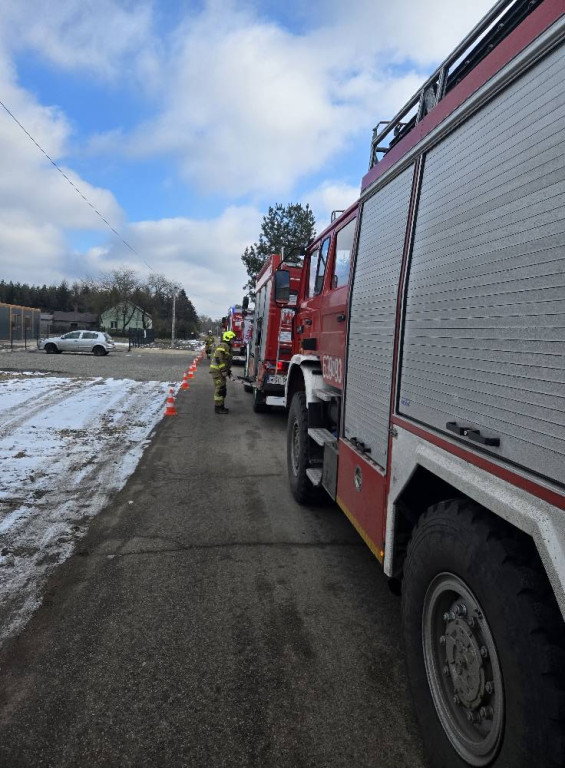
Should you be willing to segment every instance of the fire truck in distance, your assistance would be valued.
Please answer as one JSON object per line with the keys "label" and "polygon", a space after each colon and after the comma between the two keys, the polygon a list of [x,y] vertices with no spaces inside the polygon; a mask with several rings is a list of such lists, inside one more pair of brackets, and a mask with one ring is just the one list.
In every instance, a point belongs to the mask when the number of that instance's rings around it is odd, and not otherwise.
{"label": "fire truck in distance", "polygon": [[235,337],[232,342],[233,362],[239,362],[245,364],[246,358],[246,346],[244,338],[244,317],[242,305],[235,305],[230,307],[226,316],[222,320],[223,330],[235,332]]}
{"label": "fire truck in distance", "polygon": [[[249,345],[245,378],[253,393],[253,409],[258,413],[272,406],[284,405],[283,399],[289,362],[292,355],[293,318],[301,280],[302,266],[283,264],[281,256],[274,253],[267,260],[256,278],[254,319],[251,338]],[[273,286],[275,274],[279,268],[288,274],[289,284],[289,307],[282,308],[275,303]]]}
{"label": "fire truck in distance", "polygon": [[[295,346],[284,391],[288,408],[287,455],[290,486],[298,502],[309,503],[323,492],[335,500],[381,563],[394,588],[402,591],[402,625],[411,689],[432,767],[553,768],[565,765],[565,135],[565,7],[563,0],[500,0],[396,116],[375,129],[359,203],[336,220],[306,252],[295,318]],[[285,269],[276,271],[275,301],[289,308],[290,279]],[[340,241],[350,243],[351,267],[344,286],[333,278],[348,259]]]}

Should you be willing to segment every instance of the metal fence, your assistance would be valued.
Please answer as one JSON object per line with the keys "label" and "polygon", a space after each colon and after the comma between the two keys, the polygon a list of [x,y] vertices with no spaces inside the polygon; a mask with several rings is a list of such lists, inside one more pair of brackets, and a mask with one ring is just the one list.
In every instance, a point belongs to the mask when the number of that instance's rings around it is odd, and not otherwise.
{"label": "metal fence", "polygon": [[[153,329],[135,329],[131,328],[127,334],[128,342],[128,349],[144,346],[153,343],[155,339],[155,337]],[[113,335],[116,336],[118,335],[114,330]]]}
{"label": "metal fence", "polygon": [[9,344],[11,348],[22,345],[26,348],[31,341],[39,337],[40,321],[40,309],[19,306],[0,303],[0,343],[4,343]]}

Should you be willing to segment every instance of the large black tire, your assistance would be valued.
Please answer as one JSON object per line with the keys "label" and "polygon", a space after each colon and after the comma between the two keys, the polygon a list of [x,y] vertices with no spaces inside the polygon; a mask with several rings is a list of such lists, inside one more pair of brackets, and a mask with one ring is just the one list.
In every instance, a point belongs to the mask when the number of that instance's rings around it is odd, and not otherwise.
{"label": "large black tire", "polygon": [[565,625],[532,542],[476,504],[465,500],[452,500],[433,506],[422,516],[414,531],[405,560],[402,605],[403,631],[411,691],[432,768],[467,768],[472,765],[494,768],[556,768],[565,764]]}
{"label": "large black tire", "polygon": [[293,396],[289,411],[287,427],[287,463],[290,487],[294,498],[301,504],[311,503],[319,500],[321,496],[320,489],[313,486],[306,474],[306,470],[310,467],[310,439],[308,435],[308,418],[305,392],[297,392]]}
{"label": "large black tire", "polygon": [[253,390],[253,402],[252,406],[255,413],[264,413],[270,410],[266,403],[266,398],[263,392],[261,392],[256,386]]}
{"label": "large black tire", "polygon": [[58,352],[58,349],[55,344],[51,343],[47,343],[49,344],[45,345],[45,350],[46,354],[54,354]]}

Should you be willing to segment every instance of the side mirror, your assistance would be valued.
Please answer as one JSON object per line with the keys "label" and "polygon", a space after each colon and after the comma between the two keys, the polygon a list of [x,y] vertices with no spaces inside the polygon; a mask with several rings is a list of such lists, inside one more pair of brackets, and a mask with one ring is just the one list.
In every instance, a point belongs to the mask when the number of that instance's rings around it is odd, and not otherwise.
{"label": "side mirror", "polygon": [[221,325],[223,330],[226,330],[227,328],[227,320],[228,320],[227,316],[221,318]]}
{"label": "side mirror", "polygon": [[247,295],[243,297],[242,304],[242,308],[245,312],[248,309],[249,305],[249,298]]}
{"label": "side mirror", "polygon": [[277,270],[274,275],[275,289],[275,304],[285,306],[289,303],[290,293],[290,273],[286,270]]}

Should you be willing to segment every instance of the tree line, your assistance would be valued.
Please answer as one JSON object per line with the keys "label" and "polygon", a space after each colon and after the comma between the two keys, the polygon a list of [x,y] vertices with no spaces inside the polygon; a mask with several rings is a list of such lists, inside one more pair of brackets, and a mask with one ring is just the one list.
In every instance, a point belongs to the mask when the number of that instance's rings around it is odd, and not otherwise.
{"label": "tree line", "polygon": [[171,334],[173,295],[175,298],[176,336],[180,338],[191,338],[201,331],[199,318],[191,301],[181,287],[160,274],[152,273],[144,280],[140,279],[133,269],[121,268],[96,278],[88,278],[70,283],[63,279],[59,285],[37,286],[0,280],[0,302],[38,308],[43,312],[50,313],[56,311],[90,313],[100,316],[105,311],[127,301],[143,309],[151,318],[156,337],[165,337]]}

